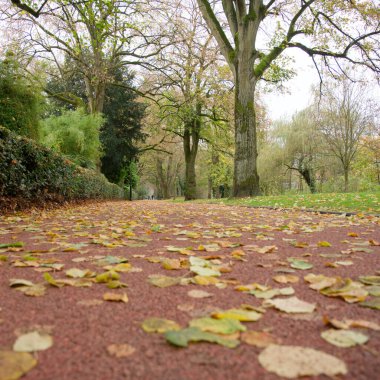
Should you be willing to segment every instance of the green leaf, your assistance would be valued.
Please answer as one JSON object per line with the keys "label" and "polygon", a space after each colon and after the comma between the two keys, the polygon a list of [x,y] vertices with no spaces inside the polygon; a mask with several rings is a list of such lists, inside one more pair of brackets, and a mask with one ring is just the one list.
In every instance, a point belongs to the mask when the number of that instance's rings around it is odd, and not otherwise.
{"label": "green leaf", "polygon": [[117,272],[113,271],[109,271],[105,272],[96,276],[95,281],[98,283],[106,283],[111,281],[118,280],[120,279],[120,275]]}
{"label": "green leaf", "polygon": [[187,347],[189,342],[206,342],[219,344],[229,348],[235,348],[241,343],[237,340],[224,338],[215,334],[208,332],[202,331],[195,327],[190,327],[185,329],[177,331],[170,331],[166,332],[164,336],[168,342],[176,346],[181,347]]}
{"label": "green leaf", "polygon": [[195,327],[201,330],[221,334],[232,334],[239,331],[246,331],[246,328],[240,321],[232,319],[218,319],[206,317],[195,319],[190,322],[190,327]]}
{"label": "green leaf", "polygon": [[290,266],[295,269],[303,270],[307,270],[313,268],[313,265],[307,261],[298,259],[290,258],[288,258],[288,261],[291,263]]}
{"label": "green leaf", "polygon": [[380,310],[380,297],[376,297],[368,301],[362,302],[359,305],[363,307],[371,308],[373,309]]}
{"label": "green leaf", "polygon": [[359,276],[359,281],[367,285],[380,285],[380,276]]}
{"label": "green leaf", "polygon": [[45,272],[43,275],[43,277],[47,283],[48,282],[51,285],[57,287],[61,287],[65,285],[63,284],[59,284],[50,273]]}
{"label": "green leaf", "polygon": [[5,248],[19,248],[24,246],[24,243],[22,242],[14,242],[12,243],[6,243],[0,244],[0,249]]}

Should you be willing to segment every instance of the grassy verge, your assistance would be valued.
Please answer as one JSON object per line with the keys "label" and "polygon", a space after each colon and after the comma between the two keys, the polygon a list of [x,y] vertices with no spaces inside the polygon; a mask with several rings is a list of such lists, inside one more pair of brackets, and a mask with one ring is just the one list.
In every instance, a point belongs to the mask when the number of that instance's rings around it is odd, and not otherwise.
{"label": "grassy verge", "polygon": [[305,209],[309,209],[321,211],[352,212],[361,213],[380,214],[380,191],[371,193],[331,193],[309,194],[298,194],[271,196],[263,196],[250,198],[232,199],[206,199],[194,201],[202,203],[221,203],[229,205],[238,205],[260,207],[290,208]]}

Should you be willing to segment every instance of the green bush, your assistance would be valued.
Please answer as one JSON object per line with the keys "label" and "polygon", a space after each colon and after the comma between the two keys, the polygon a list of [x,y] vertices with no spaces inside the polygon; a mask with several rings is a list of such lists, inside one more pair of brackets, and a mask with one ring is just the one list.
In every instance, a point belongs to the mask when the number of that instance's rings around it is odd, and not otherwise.
{"label": "green bush", "polygon": [[70,110],[65,111],[59,116],[52,116],[40,122],[40,140],[42,144],[64,155],[79,165],[84,167],[95,168],[100,163],[101,147],[99,136],[99,131],[104,122],[104,120],[100,114],[96,115],[85,114],[84,110],[79,109],[74,111]]}
{"label": "green bush", "polygon": [[43,99],[41,95],[41,91],[33,84],[26,79],[22,74],[16,59],[12,54],[8,52],[5,59],[0,62],[0,124],[18,134],[37,139],[38,137],[38,121],[43,109]]}
{"label": "green bush", "polygon": [[19,136],[0,126],[0,196],[16,196],[31,199],[53,199],[58,198],[66,200],[81,199],[112,199],[124,197],[124,192],[119,186],[109,183],[103,175],[95,171],[79,167],[67,159],[27,138]]}

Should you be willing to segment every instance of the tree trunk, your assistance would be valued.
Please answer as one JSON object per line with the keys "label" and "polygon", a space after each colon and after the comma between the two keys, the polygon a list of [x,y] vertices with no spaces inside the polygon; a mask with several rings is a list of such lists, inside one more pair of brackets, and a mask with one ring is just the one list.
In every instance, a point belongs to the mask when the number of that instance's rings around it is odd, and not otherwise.
{"label": "tree trunk", "polygon": [[197,102],[195,109],[195,116],[186,122],[184,128],[184,132],[183,141],[184,145],[185,165],[185,186],[184,190],[185,200],[191,200],[196,199],[196,180],[195,165],[198,149],[200,135],[201,119],[200,121],[201,109],[201,104]]}
{"label": "tree trunk", "polygon": [[350,168],[346,167],[344,169],[344,192],[348,192],[349,178],[349,169]]}
{"label": "tree trunk", "polygon": [[259,178],[257,168],[257,154],[256,127],[256,118],[254,100],[256,82],[251,73],[252,69],[249,60],[240,59],[241,64],[236,66],[235,111],[235,148],[234,171],[233,197],[244,197],[260,195]]}
{"label": "tree trunk", "polygon": [[310,170],[311,169],[303,169],[305,170],[301,170],[300,173],[303,177],[309,188],[311,192],[312,193],[316,193],[316,186],[315,179]]}
{"label": "tree trunk", "polygon": [[191,152],[187,154],[185,152],[185,189],[184,187],[185,200],[191,200],[196,199],[196,182],[195,163],[195,159],[196,157],[193,152]]}

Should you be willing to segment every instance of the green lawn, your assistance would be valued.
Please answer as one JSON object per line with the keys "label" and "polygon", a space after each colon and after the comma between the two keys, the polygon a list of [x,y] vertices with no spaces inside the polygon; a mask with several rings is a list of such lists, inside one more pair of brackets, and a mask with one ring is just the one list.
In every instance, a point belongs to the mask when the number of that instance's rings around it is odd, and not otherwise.
{"label": "green lawn", "polygon": [[209,200],[203,199],[194,202],[204,202],[221,203],[231,205],[239,205],[261,207],[291,208],[304,209],[310,209],[322,211],[354,212],[361,213],[380,214],[380,192],[375,192],[371,193],[331,193],[309,194],[296,194],[272,196],[262,196],[250,198],[234,199],[215,199]]}

